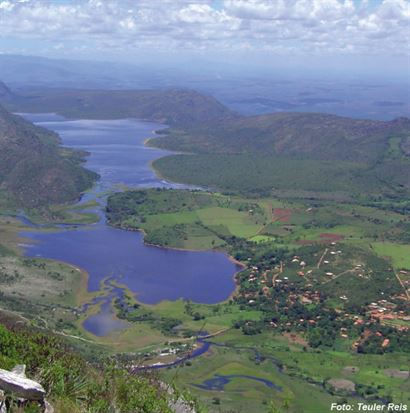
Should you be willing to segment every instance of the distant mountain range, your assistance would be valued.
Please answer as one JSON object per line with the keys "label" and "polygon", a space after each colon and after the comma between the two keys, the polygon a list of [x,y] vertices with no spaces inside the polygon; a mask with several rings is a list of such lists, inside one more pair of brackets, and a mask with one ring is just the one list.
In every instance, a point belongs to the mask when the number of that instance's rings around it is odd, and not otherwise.
{"label": "distant mountain range", "polygon": [[[0,105],[0,202],[14,206],[32,208],[46,206],[50,204],[67,202],[76,200],[82,192],[91,186],[97,175],[81,166],[83,153],[59,147],[59,136],[43,128],[38,127],[18,116],[11,114]],[[0,86],[3,92],[5,87]]]}
{"label": "distant mountain range", "polygon": [[0,54],[0,78],[8,84],[17,85],[43,86],[54,87],[99,88],[103,87],[108,89],[117,88],[135,88],[150,87],[155,84],[165,86],[164,79],[169,78],[170,73],[165,70],[148,68],[140,64],[131,64],[110,62],[86,61],[81,61],[62,59],[54,59],[35,56],[31,56]]}
{"label": "distant mountain range", "polygon": [[25,94],[18,94],[9,89],[4,83],[0,83],[0,101],[10,110],[21,112],[54,112],[70,118],[108,119],[135,118],[168,124],[172,128],[162,132],[167,135],[151,140],[151,144],[163,148],[187,152],[208,153],[255,153],[324,160],[339,159],[365,162],[374,161],[383,154],[388,144],[388,138],[394,136],[401,137],[410,135],[410,121],[407,117],[389,121],[363,120],[318,113],[283,112],[256,116],[241,116],[233,112],[214,98],[192,90],[176,89],[136,90],[93,90],[71,89],[36,88]]}
{"label": "distant mountain range", "polygon": [[13,94],[3,82],[4,95],[0,94],[0,101],[10,110],[18,112],[25,112],[38,113],[51,112],[60,114],[68,118],[105,119],[134,118],[164,123],[170,125],[188,125],[233,118],[237,116],[213,97],[204,95],[192,90],[177,89],[141,90],[93,90],[36,88],[25,94]]}
{"label": "distant mountain range", "polygon": [[[177,89],[137,90],[92,90],[37,88],[25,94],[13,92],[5,83],[0,83],[0,101],[10,110],[17,112],[55,112],[70,118],[108,119],[135,118],[167,124],[171,128],[161,130],[161,134],[149,141],[149,145],[182,152],[212,155],[212,170],[215,176],[208,184],[209,174],[195,180],[200,159],[177,157],[172,165],[175,175],[170,175],[161,167],[166,162],[155,163],[163,175],[184,182],[189,174],[189,183],[215,186],[228,175],[226,165],[231,164],[230,174],[241,174],[241,158],[226,158],[226,156],[248,156],[246,162],[253,165],[255,170],[263,170],[264,179],[255,175],[248,185],[255,188],[263,184],[264,190],[272,185],[270,173],[265,165],[268,157],[281,160],[284,169],[300,168],[300,164],[288,163],[283,165],[283,159],[325,162],[354,162],[356,165],[340,164],[339,169],[348,173],[345,178],[340,177],[344,186],[348,179],[361,182],[355,188],[366,189],[366,182],[372,181],[372,193],[381,185],[392,193],[401,188],[410,188],[410,170],[408,153],[410,130],[410,119],[400,118],[390,121],[363,120],[318,113],[299,113],[285,112],[255,116],[243,116],[236,114],[212,97],[190,90]],[[73,199],[90,184],[94,177],[80,166],[78,154],[63,155],[54,135],[2,110],[2,139],[0,143],[2,187],[7,189],[20,204],[33,205],[61,202]],[[302,169],[287,186],[305,187],[305,182],[300,182]],[[226,186],[234,190],[240,182],[233,175],[234,183]],[[289,171],[285,174],[282,186],[286,186],[286,176],[291,176]],[[210,160],[201,158],[208,165]]]}

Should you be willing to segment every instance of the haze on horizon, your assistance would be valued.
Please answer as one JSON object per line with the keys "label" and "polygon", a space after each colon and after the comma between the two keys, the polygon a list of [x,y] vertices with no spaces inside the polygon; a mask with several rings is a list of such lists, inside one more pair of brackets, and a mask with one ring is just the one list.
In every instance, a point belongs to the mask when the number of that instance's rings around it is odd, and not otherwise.
{"label": "haze on horizon", "polygon": [[387,81],[408,81],[410,66],[409,60],[410,4],[408,0],[103,0],[0,0],[0,54],[27,55],[57,58],[131,63],[208,72],[259,74],[273,73],[283,75],[374,79],[381,78]]}

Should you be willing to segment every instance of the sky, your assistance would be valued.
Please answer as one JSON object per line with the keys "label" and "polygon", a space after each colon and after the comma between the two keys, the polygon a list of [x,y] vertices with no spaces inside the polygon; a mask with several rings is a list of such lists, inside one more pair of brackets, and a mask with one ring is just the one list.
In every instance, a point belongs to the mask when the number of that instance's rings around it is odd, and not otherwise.
{"label": "sky", "polygon": [[333,70],[408,77],[410,68],[410,0],[47,0],[0,0],[0,53],[31,55],[62,58],[133,62],[166,62],[170,64],[193,64],[206,61],[219,65],[248,67],[250,65],[281,70],[298,67],[302,70]]}

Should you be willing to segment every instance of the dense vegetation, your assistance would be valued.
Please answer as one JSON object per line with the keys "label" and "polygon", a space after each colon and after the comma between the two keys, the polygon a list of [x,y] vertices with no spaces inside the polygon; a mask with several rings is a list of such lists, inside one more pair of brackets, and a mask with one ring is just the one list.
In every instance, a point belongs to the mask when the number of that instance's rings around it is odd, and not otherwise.
{"label": "dense vegetation", "polygon": [[10,204],[29,208],[46,206],[55,203],[61,203],[76,200],[82,192],[91,186],[97,175],[81,166],[83,154],[81,152],[60,148],[57,134],[36,126],[18,116],[10,114],[0,106],[0,183],[3,193],[2,201],[8,200]]}
{"label": "dense vegetation", "polygon": [[[171,412],[170,405],[177,394],[170,395],[155,376],[132,376],[123,368],[117,365],[114,360],[101,360],[92,364],[75,352],[57,337],[30,329],[17,323],[15,319],[11,319],[1,314],[0,337],[0,368],[11,369],[18,364],[27,364],[27,376],[40,382],[47,392],[47,397],[58,413],[96,412],[105,413],[110,411],[163,413]],[[31,412],[37,412],[36,407],[32,406]]]}
{"label": "dense vegetation", "polygon": [[[180,300],[149,306],[140,304],[127,288],[107,279],[96,294],[80,296],[84,276],[78,268],[38,258],[28,260],[11,254],[16,242],[13,234],[3,233],[0,249],[0,305],[22,315],[48,335],[0,320],[7,327],[0,327],[0,367],[9,368],[22,361],[28,365],[30,377],[40,380],[58,411],[130,411],[168,412],[170,399],[155,377],[132,377],[122,368],[127,365],[150,364],[185,356],[195,349],[198,332],[214,333],[212,352],[163,373],[171,383],[176,379],[205,399],[211,411],[260,411],[327,412],[330,402],[352,402],[344,396],[363,400],[409,402],[408,372],[410,345],[408,288],[410,281],[408,170],[408,118],[387,122],[356,120],[317,114],[278,114],[247,118],[234,115],[213,99],[188,91],[96,91],[50,90],[36,91],[29,97],[18,97],[0,83],[0,98],[11,107],[26,110],[56,111],[70,117],[116,118],[128,116],[169,123],[178,129],[166,130],[151,144],[195,153],[162,158],[153,164],[165,178],[220,189],[225,193],[152,189],[117,193],[108,198],[106,211],[109,224],[124,229],[145,231],[145,242],[168,247],[223,250],[243,264],[243,270],[236,275],[237,289],[233,298],[214,306]],[[80,167],[81,154],[59,149],[55,135],[2,111],[7,139],[3,186],[14,201],[34,206],[71,199],[94,178]],[[83,320],[100,309],[95,297],[109,294],[114,287],[124,292],[112,301],[117,316],[129,323],[127,328],[100,339],[117,351],[128,351],[115,358],[94,357],[86,360],[53,335],[68,336],[80,342],[88,355],[93,347],[89,341],[97,338],[81,329]],[[203,389],[202,381],[213,377],[236,376],[224,391]],[[349,380],[356,391],[346,394],[332,386],[330,380],[342,378]],[[0,219],[0,227],[21,231],[20,225]],[[257,379],[273,380],[283,390],[274,390]],[[359,373],[347,371],[345,366],[358,366]],[[19,158],[26,160],[15,173]]]}
{"label": "dense vegetation", "polygon": [[347,199],[354,195],[365,193],[379,194],[381,189],[394,196],[395,192],[384,184],[373,172],[367,170],[364,164],[356,162],[340,161],[336,162],[328,161],[286,159],[275,156],[245,154],[241,155],[199,154],[201,155],[172,155],[158,159],[153,164],[154,168],[165,178],[173,181],[213,188],[217,188],[224,191],[233,192],[254,196],[269,196],[273,194],[283,194],[303,197],[305,195],[316,197],[323,195]]}
{"label": "dense vegetation", "polygon": [[367,162],[376,160],[385,150],[390,136],[406,137],[410,130],[410,120],[406,118],[401,118],[388,122],[352,119],[326,114],[304,113],[291,113],[284,112],[253,117],[234,118],[205,125],[196,125],[179,129],[173,129],[165,131],[163,136],[150,140],[151,144],[160,147],[184,152],[246,154],[255,153],[260,155],[273,154],[289,157],[329,160],[345,160]]}
{"label": "dense vegetation", "polygon": [[[408,224],[405,216],[357,206],[335,208],[326,204],[304,211],[299,204],[291,209],[273,208],[270,200],[253,200],[199,191],[154,189],[129,191],[112,195],[108,199],[106,210],[108,221],[111,225],[127,229],[143,229],[146,233],[145,240],[161,246],[182,247],[222,248],[235,258],[250,267],[257,266],[259,272],[270,271],[281,262],[289,261],[295,255],[304,257],[304,271],[311,269],[316,276],[310,275],[308,279],[330,299],[338,299],[344,295],[350,297],[343,307],[354,311],[379,299],[381,293],[389,297],[400,293],[401,289],[388,262],[375,254],[373,247],[369,248],[367,243],[387,239],[395,240],[397,250],[402,235],[406,233]],[[329,255],[328,249],[322,246],[334,239],[340,241],[350,234],[361,234],[362,242],[343,240],[343,258],[333,251],[325,265],[331,277],[325,275],[326,270],[313,270],[323,251]],[[298,284],[305,285],[307,279],[297,276],[298,264],[288,263],[281,273]],[[317,235],[321,242],[306,237],[308,233]],[[250,275],[245,271],[239,277],[244,279]],[[357,274],[357,268],[363,268],[361,278]],[[256,285],[246,282],[241,287]],[[335,274],[343,274],[340,279]],[[344,235],[338,235],[342,229]]]}
{"label": "dense vegetation", "polygon": [[318,197],[321,192],[356,196],[360,194],[400,199],[409,195],[410,181],[406,178],[410,172],[410,161],[405,154],[406,140],[410,130],[410,119],[402,118],[387,122],[351,119],[332,115],[309,113],[277,113],[268,115],[230,119],[211,123],[161,131],[161,135],[148,141],[151,146],[191,153],[195,155],[175,155],[157,160],[153,165],[163,177],[171,180],[246,194],[264,196],[275,194],[284,195]]}
{"label": "dense vegetation", "polygon": [[[403,241],[408,229],[408,217],[400,211],[321,200],[302,201],[242,197],[201,191],[150,189],[118,193],[108,197],[107,216],[110,224],[125,229],[144,229],[146,241],[163,246],[185,248],[222,249],[244,264],[244,269],[236,275],[237,289],[235,296],[227,302],[212,306],[190,303],[165,303],[157,308],[135,305],[132,298],[118,306],[120,316],[134,323],[154,323],[166,334],[182,340],[200,328],[215,332],[232,327],[221,335],[210,356],[188,362],[177,375],[182,383],[198,383],[211,377],[210,370],[216,375],[243,374],[272,378],[286,388],[287,396],[275,393],[274,407],[297,412],[327,412],[326,399],[341,402],[340,396],[352,395],[332,387],[330,378],[343,378],[356,387],[354,395],[369,401],[387,400],[406,402],[410,393],[406,380],[410,347],[409,320],[410,309],[404,286],[410,283],[410,262],[407,258],[410,250]],[[216,402],[204,389],[196,392],[210,405],[218,403],[235,408],[249,402],[248,411],[269,411],[269,396],[262,388],[247,382],[257,397],[265,399],[265,408],[250,396],[245,397],[243,387],[232,384],[225,396],[218,392]],[[306,394],[305,386],[309,386],[309,392],[319,392],[308,406],[298,406],[298,390]],[[353,371],[364,370],[359,374],[349,374],[349,365],[354,366]],[[393,373],[390,381],[385,379],[390,368]],[[274,366],[279,366],[280,375]]]}

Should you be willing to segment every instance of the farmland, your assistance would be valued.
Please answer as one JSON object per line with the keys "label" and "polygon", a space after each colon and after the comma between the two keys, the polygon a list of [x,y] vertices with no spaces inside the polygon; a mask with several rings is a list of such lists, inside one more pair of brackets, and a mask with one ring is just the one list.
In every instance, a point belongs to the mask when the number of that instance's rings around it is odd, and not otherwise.
{"label": "farmland", "polygon": [[[256,342],[255,337],[240,335],[237,330],[232,330],[224,335],[213,339],[215,345],[211,347],[209,354],[178,367],[167,370],[164,376],[168,379],[174,379],[178,384],[187,386],[189,390],[204,400],[211,410],[221,404],[225,408],[240,412],[253,411],[264,411],[271,404],[278,409],[288,409],[295,412],[320,413],[328,412],[330,403],[344,399],[354,404],[363,399],[358,394],[354,397],[333,395],[326,391],[326,382],[332,378],[346,379],[355,382],[359,392],[370,392],[375,388],[386,397],[390,394],[394,399],[406,401],[403,395],[409,392],[408,383],[405,379],[389,377],[387,369],[406,369],[409,361],[408,356],[404,355],[387,356],[382,359],[376,356],[351,354],[343,351],[325,351],[319,352],[303,349],[302,345],[289,339],[270,333],[263,333]],[[197,385],[219,375],[234,375],[238,373],[269,380],[276,385],[273,389],[257,381],[234,379],[224,387],[224,391],[216,390],[205,390]],[[349,371],[349,365],[355,369]]]}
{"label": "farmland", "polygon": [[[379,398],[405,402],[409,396],[408,382],[397,377],[407,374],[409,345],[406,294],[410,284],[410,277],[404,270],[400,275],[401,284],[396,277],[397,269],[406,269],[407,247],[401,240],[406,236],[408,216],[395,211],[347,202],[269,198],[256,198],[198,191],[162,190],[154,189],[115,194],[108,199],[107,214],[110,224],[124,229],[144,231],[146,242],[178,248],[222,249],[244,264],[244,270],[236,275],[237,291],[230,301],[215,306],[178,302],[163,302],[148,309],[154,314],[178,320],[177,335],[181,338],[190,331],[222,332],[210,340],[216,343],[206,355],[164,372],[165,377],[174,379],[199,396],[211,410],[220,404],[235,411],[263,411],[273,402],[272,408],[288,408],[292,411],[327,412],[330,401],[350,400],[355,404],[358,400]],[[356,388],[354,394],[332,389],[332,378],[336,384],[345,380]],[[266,379],[279,386],[283,391],[274,391],[262,380]],[[206,387],[213,383],[217,387],[222,379],[225,389]],[[304,406],[299,403],[300,395],[305,393]],[[390,368],[399,373],[389,376],[387,372]],[[153,361],[162,361],[154,356]]]}
{"label": "farmland", "polygon": [[[406,268],[406,245],[401,242],[406,233],[408,218],[405,214],[355,203],[329,201],[247,197],[201,191],[148,189],[115,193],[107,201],[107,217],[110,225],[129,230],[142,230],[148,243],[174,248],[223,250],[243,264],[245,269],[236,276],[237,288],[230,300],[214,305],[199,304],[184,300],[163,301],[155,305],[142,305],[126,286],[116,285],[125,292],[125,300],[112,302],[116,317],[128,323],[126,328],[99,338],[85,331],[82,324],[86,318],[100,311],[100,304],[90,305],[85,313],[76,311],[80,305],[109,293],[109,284],[103,284],[99,292],[87,295],[83,274],[72,267],[46,260],[21,258],[18,254],[16,233],[25,228],[11,217],[3,218],[2,244],[7,250],[2,263],[6,277],[4,305],[13,310],[13,295],[33,306],[25,308],[22,313],[28,317],[33,310],[39,315],[31,321],[36,325],[56,329],[100,345],[100,351],[123,354],[137,364],[167,363],[196,349],[195,338],[200,331],[217,335],[207,340],[215,344],[202,356],[161,371],[160,375],[195,394],[209,410],[218,409],[255,412],[286,408],[292,412],[327,412],[329,403],[345,399],[352,402],[381,399],[408,402],[408,382],[398,376],[406,374],[408,362],[406,333],[397,329],[408,327],[406,303],[401,300],[405,292],[393,273]],[[328,380],[345,380],[354,384],[355,392],[346,394],[331,387]],[[33,283],[30,292],[23,289],[26,270],[32,271]],[[79,215],[75,218],[87,221],[90,217],[82,217],[80,209],[66,212]],[[401,280],[408,285],[410,276],[400,274]],[[382,344],[388,337],[389,345],[383,349]],[[224,380],[223,391],[219,388],[219,380]],[[345,367],[355,367],[352,372]]]}
{"label": "farmland", "polygon": [[198,191],[155,190],[131,191],[115,194],[108,199],[107,216],[111,225],[130,230],[143,230],[146,234],[146,241],[159,245],[180,248],[192,248],[199,245],[204,249],[223,246],[229,236],[291,248],[295,248],[299,245],[327,243],[335,239],[367,249],[375,248],[377,253],[385,246],[385,256],[403,260],[408,248],[399,240],[406,235],[409,218],[405,214],[352,203],[342,203],[330,201],[259,198],[253,198]]}
{"label": "farmland", "polygon": [[[66,337],[93,357],[98,352],[131,369],[183,360],[178,366],[161,370],[159,376],[199,396],[209,411],[261,412],[265,411],[328,412],[330,402],[389,401],[409,403],[408,373],[410,346],[409,325],[409,203],[401,168],[407,169],[408,159],[401,153],[402,130],[407,131],[407,121],[377,123],[314,115],[282,115],[239,121],[230,113],[216,109],[215,118],[226,117],[226,124],[239,134],[239,141],[255,136],[246,150],[236,152],[229,130],[221,130],[205,149],[206,139],[196,150],[187,134],[177,139],[197,154],[174,155],[154,161],[154,167],[167,179],[195,184],[216,190],[135,189],[109,194],[106,206],[107,223],[115,228],[143,233],[123,244],[98,233],[97,226],[117,235],[136,235],[105,227],[105,222],[79,230],[76,224],[95,223],[99,218],[93,213],[106,193],[83,205],[47,205],[46,214],[41,215],[36,203],[27,213],[37,222],[71,223],[62,237],[68,241],[69,234],[94,233],[94,238],[75,239],[65,250],[85,252],[90,261],[102,264],[95,274],[102,275],[91,294],[87,290],[87,274],[78,267],[42,258],[51,255],[33,253],[33,258],[21,257],[21,244],[29,243],[18,234],[28,229],[15,216],[8,192],[0,193],[4,215],[0,219],[0,275],[2,309],[17,313],[33,327]],[[187,250],[212,250],[223,252],[241,267],[232,280],[235,269],[229,274],[230,290],[217,304],[202,304],[177,297],[150,305],[138,300],[139,289],[121,277],[130,268],[131,278],[151,282],[153,292],[166,284],[157,274],[142,274],[154,267],[152,258],[144,268],[130,265],[146,256],[148,250],[171,252],[149,247],[138,256],[132,243],[143,238],[147,245]],[[105,334],[87,327],[86,322],[101,315],[119,328],[110,330]],[[181,112],[168,117],[158,113],[153,119],[171,120],[188,125],[196,121]],[[165,278],[172,283],[181,272],[182,263],[173,274],[165,264]],[[237,131],[235,124],[257,122],[254,130]],[[211,346],[201,357],[184,359],[202,346]],[[40,227],[29,230],[54,233],[62,228]],[[178,294],[186,283],[191,290],[198,290],[196,281],[190,286],[183,275]],[[292,122],[307,123],[309,127],[302,134]],[[280,135],[270,135],[278,120],[282,127]],[[228,144],[225,151],[214,153],[223,141]],[[158,138],[160,142],[176,138],[172,130],[169,136]],[[297,144],[283,141],[290,132]],[[322,134],[318,140],[313,139],[319,124]],[[217,271],[209,270],[204,276],[208,281]],[[104,274],[111,260],[116,267]],[[120,248],[121,255],[109,255]]]}

